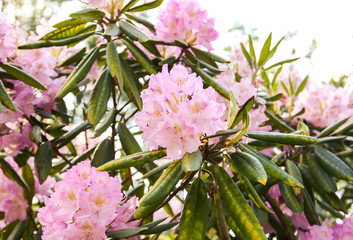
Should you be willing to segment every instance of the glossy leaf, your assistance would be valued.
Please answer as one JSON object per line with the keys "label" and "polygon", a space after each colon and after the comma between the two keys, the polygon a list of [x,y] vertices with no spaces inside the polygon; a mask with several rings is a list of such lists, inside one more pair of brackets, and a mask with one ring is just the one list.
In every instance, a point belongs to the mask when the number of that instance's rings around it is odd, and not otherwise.
{"label": "glossy leaf", "polygon": [[123,75],[120,62],[120,58],[118,54],[116,48],[116,44],[115,46],[114,42],[109,42],[107,46],[106,55],[108,67],[110,73],[113,78],[117,84],[120,91],[124,90],[123,89],[124,83]]}
{"label": "glossy leaf", "polygon": [[134,214],[134,219],[138,219],[146,216],[153,212],[164,200],[169,194],[182,176],[183,172],[181,169],[181,160],[173,162],[165,171],[159,178],[148,192],[140,199],[139,206],[136,210]]}
{"label": "glossy leaf", "polygon": [[341,126],[345,123],[347,122],[347,120],[351,117],[346,117],[348,118],[345,118],[327,127],[323,130],[320,133],[317,137],[319,138],[324,137],[328,135],[329,135],[335,131]]}
{"label": "glossy leaf", "polygon": [[290,59],[287,59],[276,63],[270,66],[265,69],[266,71],[278,66],[280,66],[284,64],[293,62],[298,60],[301,58],[294,58]]}
{"label": "glossy leaf", "polygon": [[279,187],[280,189],[281,195],[286,204],[289,209],[298,214],[301,215],[303,211],[303,203],[300,201],[299,200],[294,193],[291,187],[288,186],[283,183],[279,183]]}
{"label": "glossy leaf", "polygon": [[272,35],[272,33],[270,33],[270,34],[266,41],[265,42],[261,51],[258,63],[259,66],[261,66],[265,64],[269,58],[269,53],[271,45]]}
{"label": "glossy leaf", "polygon": [[99,143],[95,149],[94,154],[93,152],[93,157],[91,161],[91,165],[95,167],[98,167],[112,160],[113,158],[113,145],[111,140],[109,139],[104,139],[103,141]]}
{"label": "glossy leaf", "polygon": [[341,159],[331,152],[321,147],[316,147],[314,152],[317,157],[318,163],[330,174],[338,179],[353,180],[353,172]]}
{"label": "glossy leaf", "polygon": [[80,24],[72,26],[66,26],[55,30],[43,36],[40,40],[50,40],[61,39],[74,36],[79,33],[85,27],[86,23],[86,22]]}
{"label": "glossy leaf", "polygon": [[32,76],[23,71],[15,66],[11,64],[8,64],[6,65],[0,62],[0,67],[13,76],[17,79],[29,85],[39,89],[42,90],[47,90],[47,88],[40,82]]}
{"label": "glossy leaf", "polygon": [[259,239],[265,240],[267,239],[254,213],[241,193],[237,186],[224,169],[217,166],[215,166],[213,170],[216,181],[219,188],[219,191],[224,202],[225,209],[229,214],[240,230],[245,239]]}
{"label": "glossy leaf", "polygon": [[127,39],[126,38],[122,38],[121,40],[124,44],[130,51],[135,58],[141,65],[149,74],[156,74],[157,72],[153,67],[150,60],[149,59],[144,52],[137,47],[137,46]]}
{"label": "glossy leaf", "polygon": [[266,159],[260,154],[247,145],[241,143],[239,144],[241,149],[241,150],[245,152],[250,154],[258,159],[262,164],[268,175],[290,186],[303,188],[303,185],[296,179],[278,167],[278,166]]}
{"label": "glossy leaf", "polygon": [[144,11],[156,8],[160,6],[162,4],[163,0],[153,0],[155,1],[151,1],[135,7],[128,10],[128,12],[137,12]]}
{"label": "glossy leaf", "polygon": [[65,46],[73,44],[76,44],[91,36],[96,32],[93,31],[89,32],[80,34],[70,37],[62,39],[54,40],[42,40],[35,42],[22,45],[17,48],[21,49],[33,49],[50,47],[57,46]]}
{"label": "glossy leaf", "polygon": [[62,136],[59,137],[53,140],[54,145],[55,144],[58,144],[58,148],[60,148],[66,145],[67,144],[79,134],[84,131],[92,127],[92,125],[87,121],[85,121],[69,132],[68,132]]}
{"label": "glossy leaf", "polygon": [[153,39],[141,30],[136,27],[130,23],[126,21],[119,21],[119,27],[123,33],[133,40],[137,41],[141,43],[147,42]]}
{"label": "glossy leaf", "polygon": [[238,112],[231,126],[231,128],[233,128],[244,118],[244,114],[250,111],[252,108],[254,104],[255,100],[254,96],[253,96],[244,103]]}
{"label": "glossy leaf", "polygon": [[129,238],[138,235],[143,231],[148,230],[148,228],[146,227],[137,227],[135,228],[131,228],[123,229],[111,232],[107,232],[107,237],[114,238]]}
{"label": "glossy leaf", "polygon": [[50,142],[46,142],[38,148],[35,158],[34,162],[35,164],[35,171],[39,181],[41,185],[47,178],[49,176],[52,165],[52,160],[53,154]]}
{"label": "glossy leaf", "polygon": [[271,112],[267,110],[265,110],[265,114],[274,125],[281,130],[287,132],[293,132],[295,131],[292,127],[288,125],[282,120],[274,114]]}
{"label": "glossy leaf", "polygon": [[204,182],[199,178],[194,180],[191,186],[185,201],[182,214],[181,216],[178,237],[179,240],[202,240],[205,238],[208,216],[208,203],[206,189]]}
{"label": "glossy leaf", "polygon": [[88,109],[88,113],[87,117],[89,122],[94,125],[95,125],[99,122],[106,112],[107,108],[107,104],[110,97],[113,86],[113,80],[108,70],[104,71],[100,77],[96,82],[91,93],[90,98]]}
{"label": "glossy leaf", "polygon": [[[230,61],[223,58],[217,55],[210,52],[201,50],[193,47],[192,50],[198,58],[199,58],[204,61],[205,58],[208,58],[216,62],[223,63],[230,63]],[[217,65],[211,64],[213,67],[217,67]],[[206,60],[207,64],[208,63],[210,62]]]}
{"label": "glossy leaf", "polygon": [[230,91],[230,104],[228,112],[227,125],[229,129],[230,129],[235,127],[233,123],[234,122],[236,117],[238,113],[238,107],[235,95],[234,95],[233,91]]}
{"label": "glossy leaf", "polygon": [[298,96],[304,89],[307,84],[309,76],[306,76],[306,77],[299,86],[295,93],[295,96]]}
{"label": "glossy leaf", "polygon": [[252,181],[254,182],[258,182],[264,185],[266,184],[267,180],[267,175],[260,161],[255,157],[247,153],[241,152],[237,152],[233,154],[231,154],[231,161],[239,170],[239,171]]}
{"label": "glossy leaf", "polygon": [[122,147],[125,153],[128,155],[141,152],[142,150],[141,148],[134,137],[124,123],[120,123],[119,122],[118,127],[119,138],[122,145]]}
{"label": "glossy leaf", "polygon": [[247,132],[248,137],[264,141],[274,143],[272,142],[278,143],[292,145],[308,145],[313,144],[319,142],[319,139],[312,137],[304,135],[291,134],[272,132],[251,131]]}
{"label": "glossy leaf", "polygon": [[61,28],[74,26],[89,22],[91,20],[83,19],[67,19],[69,20],[65,20],[61,22],[57,23],[54,25],[52,26],[55,28]]}
{"label": "glossy leaf", "polygon": [[197,171],[201,166],[203,161],[203,157],[201,152],[202,151],[198,150],[192,153],[185,153],[184,157],[182,159],[182,169],[184,172],[193,171]]}
{"label": "glossy leaf", "polygon": [[70,92],[77,87],[77,84],[81,82],[87,75],[97,57],[99,52],[99,48],[94,48],[90,53],[85,56],[77,66],[71,73],[67,78],[66,80],[58,92],[56,96],[56,97],[61,98],[65,96]]}
{"label": "glossy leaf", "polygon": [[1,79],[0,80],[0,103],[2,104],[9,109],[15,112],[17,112],[17,110],[15,106],[7,92],[3,83]]}
{"label": "glossy leaf", "polygon": [[102,171],[108,171],[117,170],[130,167],[135,167],[145,163],[148,163],[166,156],[166,150],[154,150],[156,151],[152,151],[140,152],[122,157],[122,158],[110,161],[101,166],[97,168],[97,170]]}
{"label": "glossy leaf", "polygon": [[86,9],[70,14],[69,16],[75,19],[79,19],[96,20],[101,20],[105,15],[105,13],[97,9]]}
{"label": "glossy leaf", "polygon": [[131,0],[119,11],[119,15],[120,15],[132,8],[139,0]]}
{"label": "glossy leaf", "polygon": [[0,166],[3,171],[4,174],[10,179],[18,183],[25,191],[30,192],[30,189],[26,182],[23,179],[12,167],[6,160],[0,157]]}
{"label": "glossy leaf", "polygon": [[110,127],[113,122],[113,121],[116,116],[117,110],[115,108],[111,108],[102,121],[95,129],[95,136],[97,137],[101,135],[103,133]]}
{"label": "glossy leaf", "polygon": [[315,155],[309,155],[308,162],[307,160],[307,165],[309,166],[311,173],[316,183],[321,187],[323,191],[329,192],[333,192],[333,193],[337,191],[337,187],[336,184],[331,177],[319,164],[316,159]]}

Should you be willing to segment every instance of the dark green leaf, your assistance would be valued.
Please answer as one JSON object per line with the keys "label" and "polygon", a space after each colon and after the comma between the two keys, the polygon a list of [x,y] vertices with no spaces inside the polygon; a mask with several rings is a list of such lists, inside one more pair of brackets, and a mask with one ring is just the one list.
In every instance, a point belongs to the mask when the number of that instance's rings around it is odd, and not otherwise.
{"label": "dark green leaf", "polygon": [[110,127],[113,122],[113,121],[116,116],[117,110],[114,108],[112,108],[106,115],[105,117],[100,124],[100,125],[97,126],[95,130],[95,136],[99,136],[103,133]]}
{"label": "dark green leaf", "polygon": [[163,0],[153,0],[155,1],[151,1],[135,7],[128,10],[128,12],[136,12],[145,11],[151,9],[157,8],[158,7],[162,4]]}
{"label": "dark green leaf", "polygon": [[99,10],[95,9],[86,9],[70,14],[69,16],[76,19],[80,19],[95,20],[101,20],[105,15],[105,13]]}
{"label": "dark green leaf", "polygon": [[193,171],[197,171],[201,166],[203,161],[203,157],[201,152],[202,151],[198,150],[192,153],[185,153],[184,157],[182,159],[182,169],[184,172]]}
{"label": "dark green leaf", "polygon": [[39,147],[35,157],[34,164],[35,162],[35,171],[37,176],[40,183],[41,184],[43,184],[47,178],[49,176],[52,165],[52,160],[53,154],[50,142],[46,142]]}
{"label": "dark green leaf", "polygon": [[39,89],[42,90],[47,90],[47,89],[43,84],[33,77],[20,69],[11,64],[8,64],[6,65],[0,62],[0,67],[10,74],[15,77],[19,80],[29,85]]}
{"label": "dark green leaf", "polygon": [[6,160],[0,157],[0,166],[3,171],[4,174],[10,179],[18,183],[25,191],[30,192],[30,189],[26,182],[23,179],[11,166]]}
{"label": "dark green leaf", "polygon": [[3,84],[3,83],[0,78],[0,103],[1,103],[6,107],[11,110],[15,112],[17,112],[17,110],[9,95],[8,95],[4,85]]}
{"label": "dark green leaf", "polygon": [[98,167],[112,160],[113,158],[113,145],[111,140],[110,139],[106,139],[104,140],[98,144],[93,154],[93,159],[92,157],[91,165],[95,167]]}
{"label": "dark green leaf", "polygon": [[119,21],[119,26],[122,32],[127,35],[127,36],[133,40],[137,41],[141,43],[147,42],[153,39],[141,30],[136,27],[130,23],[125,21]]}

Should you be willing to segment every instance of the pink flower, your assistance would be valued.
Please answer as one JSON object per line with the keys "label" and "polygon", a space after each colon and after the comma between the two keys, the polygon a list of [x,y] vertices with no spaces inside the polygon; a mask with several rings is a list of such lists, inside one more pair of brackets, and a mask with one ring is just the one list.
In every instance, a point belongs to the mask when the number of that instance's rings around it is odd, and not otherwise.
{"label": "pink flower", "polygon": [[157,39],[169,42],[176,40],[182,40],[191,45],[202,46],[206,47],[209,50],[213,50],[211,42],[218,38],[218,32],[214,28],[214,19],[207,18],[207,11],[201,9],[197,2],[194,0],[170,0],[166,8],[161,10],[158,17],[159,22],[156,26],[156,37]]}
{"label": "pink flower", "polygon": [[325,240],[334,240],[333,237],[333,231],[331,227],[329,226],[328,225],[328,219],[326,219],[322,224],[321,226],[317,225],[310,226],[309,228],[309,232],[308,232],[305,234],[306,240],[318,240],[316,239]]}
{"label": "pink flower", "polygon": [[219,118],[223,115],[225,108],[224,104],[216,102],[217,95],[213,88],[203,89],[202,79],[194,74],[189,74],[186,68],[180,65],[176,66],[168,73],[168,66],[164,65],[161,73],[150,77],[149,87],[141,92],[141,97],[143,101],[143,110],[137,114],[135,119],[140,128],[143,132],[142,138],[148,145],[149,149],[157,149],[159,146],[167,148],[167,156],[174,160],[182,158],[186,152],[191,153],[197,150],[200,143],[200,137],[204,134],[211,135],[220,130],[225,128],[225,123]]}
{"label": "pink flower", "polygon": [[11,30],[12,32],[12,27],[8,24],[7,23],[7,15],[4,13],[0,13],[0,62],[4,63],[5,65],[7,62],[7,58],[13,56],[16,48],[15,42],[17,41],[10,35]]}
{"label": "pink flower", "polygon": [[[89,162],[85,161],[78,164],[66,172],[62,181],[56,183],[55,192],[49,197],[44,197],[46,206],[38,210],[38,218],[43,227],[43,240],[58,238],[64,240],[79,239],[106,239],[105,231],[107,230],[107,226],[116,221],[120,221],[121,225],[113,225],[118,231],[122,225],[131,226],[127,222],[128,218],[133,214],[135,206],[130,209],[130,200],[127,204],[123,202],[123,197],[121,193],[121,183],[117,177],[110,177],[107,172],[97,172],[94,167],[91,167]],[[138,225],[140,221],[136,221],[134,226]]]}
{"label": "pink flower", "polygon": [[7,222],[11,222],[18,219],[22,221],[26,219],[27,215],[27,214],[26,210],[28,206],[28,202],[23,198],[23,196],[12,195],[12,197],[7,199],[3,204],[2,206],[5,211],[5,221]]}

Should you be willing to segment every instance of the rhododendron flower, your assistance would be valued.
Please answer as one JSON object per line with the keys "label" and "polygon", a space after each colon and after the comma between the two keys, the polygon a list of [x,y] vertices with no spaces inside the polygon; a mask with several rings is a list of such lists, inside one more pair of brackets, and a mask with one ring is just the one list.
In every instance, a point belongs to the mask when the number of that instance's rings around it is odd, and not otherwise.
{"label": "rhododendron flower", "polygon": [[124,4],[124,0],[86,0],[82,2],[84,2],[88,4],[87,7],[90,8],[95,8],[105,12],[109,14],[114,13],[112,14],[117,14],[122,8]]}
{"label": "rhododendron flower", "polygon": [[202,79],[194,74],[189,74],[186,68],[182,65],[174,66],[168,74],[168,66],[164,64],[162,72],[151,76],[148,88],[142,91],[141,95],[143,102],[143,110],[136,115],[136,122],[144,133],[142,137],[150,149],[157,149],[159,146],[167,148],[167,156],[174,160],[182,158],[186,152],[191,153],[196,151],[201,143],[199,138],[204,134],[211,135],[220,130],[225,128],[225,124],[220,118],[224,112],[225,108],[224,104],[216,102],[217,94],[213,88],[203,89]]}
{"label": "rhododendron flower", "polygon": [[296,113],[300,111],[304,107],[306,111],[299,117],[303,118],[315,126],[324,128],[340,120],[353,114],[353,109],[351,105],[351,92],[344,88],[339,87],[337,88],[327,83],[321,86],[312,82],[309,82],[304,90],[300,94],[296,100],[293,112]]}
{"label": "rhododendron flower", "polygon": [[12,32],[12,27],[8,24],[7,23],[7,15],[4,13],[0,13],[0,62],[4,63],[5,65],[7,62],[7,58],[13,56],[16,48],[15,42],[17,41],[10,35],[11,30]]}
{"label": "rhododendron flower", "polygon": [[326,219],[322,224],[321,226],[317,225],[310,226],[309,229],[310,232],[308,232],[305,234],[306,240],[318,240],[316,239],[325,240],[334,240],[333,235],[333,229],[329,226],[328,225],[328,219]]}
{"label": "rhododendron flower", "polygon": [[123,228],[134,227],[138,226],[138,221],[128,222],[134,212],[136,204],[131,208],[131,200],[124,204],[121,189],[121,184],[118,177],[110,177],[107,172],[97,172],[94,167],[91,167],[89,161],[84,161],[73,167],[65,173],[64,179],[55,185],[55,191],[49,198],[45,198],[45,207],[38,210],[38,218],[43,227],[43,240],[55,238],[68,240],[91,239],[106,239],[106,235],[107,227],[111,225],[113,230],[118,230]]}
{"label": "rhododendron flower", "polygon": [[155,26],[156,30],[157,39],[169,42],[176,40],[182,40],[191,45],[202,46],[206,47],[209,50],[213,50],[211,42],[218,38],[218,32],[214,28],[214,19],[207,18],[207,11],[202,9],[195,0],[170,0],[166,8],[161,10],[158,17],[159,23]]}

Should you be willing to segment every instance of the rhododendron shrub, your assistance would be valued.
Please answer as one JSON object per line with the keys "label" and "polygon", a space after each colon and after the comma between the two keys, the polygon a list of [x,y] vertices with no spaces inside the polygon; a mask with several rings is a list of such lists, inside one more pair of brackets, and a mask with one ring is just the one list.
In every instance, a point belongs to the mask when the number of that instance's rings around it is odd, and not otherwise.
{"label": "rhododendron shrub", "polygon": [[[36,33],[24,33],[18,25],[9,23],[5,11],[0,15],[0,239],[176,239],[326,239],[351,239],[353,231],[351,215],[353,168],[352,148],[353,124],[351,118],[353,96],[343,81],[323,83],[304,75],[296,69],[297,58],[274,61],[276,52],[284,38],[273,44],[272,34],[256,43],[251,35],[242,43],[229,42],[232,46],[227,58],[210,51],[219,34],[214,26],[216,19],[210,18],[201,1],[187,0],[151,1],[85,0],[81,11],[71,13],[51,28],[43,24],[37,27]],[[149,9],[160,8],[155,22],[147,18]]]}

